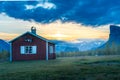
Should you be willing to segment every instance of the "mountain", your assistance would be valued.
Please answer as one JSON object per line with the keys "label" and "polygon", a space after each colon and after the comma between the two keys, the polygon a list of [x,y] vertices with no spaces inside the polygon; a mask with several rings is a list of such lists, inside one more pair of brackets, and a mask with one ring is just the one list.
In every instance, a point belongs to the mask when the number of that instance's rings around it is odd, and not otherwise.
{"label": "mountain", "polygon": [[108,41],[103,45],[99,48],[105,48],[103,47],[109,46],[109,47],[113,45],[114,43],[117,47],[117,45],[120,45],[120,27],[115,25],[110,25],[110,32]]}
{"label": "mountain", "polygon": [[75,41],[66,41],[68,42],[64,41],[55,40],[51,41],[54,42],[56,45],[56,51],[57,53],[62,52],[76,52],[80,51],[93,50],[104,44],[106,41],[107,40],[99,39],[79,39]]}
{"label": "mountain", "polygon": [[120,44],[120,27],[119,26],[111,25],[110,26],[110,30],[109,39],[107,43],[109,44],[113,43],[118,44]]}
{"label": "mountain", "polygon": [[9,52],[10,48],[10,44],[8,42],[1,39],[0,40],[0,52],[4,51],[4,50]]}

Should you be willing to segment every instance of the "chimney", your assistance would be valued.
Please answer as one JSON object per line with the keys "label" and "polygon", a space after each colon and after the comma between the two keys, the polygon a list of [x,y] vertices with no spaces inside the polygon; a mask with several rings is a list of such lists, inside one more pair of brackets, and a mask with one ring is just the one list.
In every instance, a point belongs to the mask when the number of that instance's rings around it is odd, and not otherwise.
{"label": "chimney", "polygon": [[36,29],[33,25],[31,28],[31,33],[36,34]]}

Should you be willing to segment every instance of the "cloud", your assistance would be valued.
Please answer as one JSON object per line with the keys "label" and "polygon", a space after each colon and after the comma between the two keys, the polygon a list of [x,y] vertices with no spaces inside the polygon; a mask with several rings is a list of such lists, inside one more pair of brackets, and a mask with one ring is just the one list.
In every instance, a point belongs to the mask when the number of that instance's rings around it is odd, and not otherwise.
{"label": "cloud", "polygon": [[31,9],[35,9],[41,7],[47,9],[55,9],[57,7],[55,5],[49,2],[45,2],[43,3],[44,2],[39,2],[39,4],[32,6],[34,5],[25,5],[27,10]]}
{"label": "cloud", "polygon": [[120,0],[86,0],[52,0],[42,0],[40,1],[16,1],[12,2],[2,1],[0,3],[0,13],[4,13],[9,16],[14,18],[19,19],[30,21],[34,21],[40,23],[49,23],[53,22],[57,20],[61,20],[63,22],[73,22],[80,23],[84,25],[89,25],[96,26],[108,24],[120,24],[120,15],[119,17],[120,11]]}
{"label": "cloud", "polygon": [[2,39],[8,40],[13,39],[13,38],[18,36],[18,34],[13,34],[1,32],[0,33],[1,40]]}

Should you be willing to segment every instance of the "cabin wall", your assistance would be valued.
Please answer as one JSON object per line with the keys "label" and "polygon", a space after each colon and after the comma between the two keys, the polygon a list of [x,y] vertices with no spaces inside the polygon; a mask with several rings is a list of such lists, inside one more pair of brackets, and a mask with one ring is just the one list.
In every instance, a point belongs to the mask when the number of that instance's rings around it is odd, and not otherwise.
{"label": "cabin wall", "polygon": [[[48,44],[48,53],[49,59],[55,59],[56,58],[55,49],[55,44],[49,43]],[[53,53],[50,53],[50,46],[53,46]]]}
{"label": "cabin wall", "polygon": [[[12,59],[13,61],[22,60],[41,60],[46,59],[46,41],[40,39],[36,37],[29,34],[27,34],[23,36],[14,41],[13,40],[12,47]],[[37,46],[37,53],[35,54],[21,54],[20,51],[20,46]],[[27,42],[24,40],[28,38],[28,39],[32,39],[32,42]]]}

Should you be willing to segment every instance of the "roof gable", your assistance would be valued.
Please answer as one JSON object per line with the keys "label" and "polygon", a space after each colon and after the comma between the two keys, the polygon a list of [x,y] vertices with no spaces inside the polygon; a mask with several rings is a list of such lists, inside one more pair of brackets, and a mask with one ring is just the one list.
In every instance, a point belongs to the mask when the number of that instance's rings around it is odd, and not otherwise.
{"label": "roof gable", "polygon": [[40,36],[36,34],[34,34],[30,32],[27,32],[17,37],[10,41],[9,42],[11,43],[21,37],[27,34],[29,34],[36,37],[40,39],[54,44],[54,43]]}

